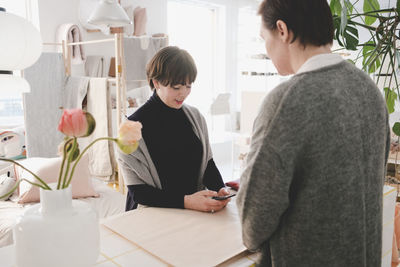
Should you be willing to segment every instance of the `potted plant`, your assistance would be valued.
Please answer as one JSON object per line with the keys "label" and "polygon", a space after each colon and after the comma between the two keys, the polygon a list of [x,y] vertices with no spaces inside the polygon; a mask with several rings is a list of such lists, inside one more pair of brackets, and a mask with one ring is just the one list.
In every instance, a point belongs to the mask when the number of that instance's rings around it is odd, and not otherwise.
{"label": "potted plant", "polygon": [[[334,34],[334,38],[341,47],[335,51],[345,50],[343,49],[357,51],[355,59],[351,60],[356,64],[361,64],[362,69],[369,74],[373,75],[376,83],[383,89],[389,114],[395,112],[395,102],[400,99],[399,85],[400,69],[400,0],[397,0],[392,7],[385,8],[381,7],[378,0],[365,0],[362,2],[358,0],[329,0],[330,6],[333,17],[335,30]],[[392,145],[392,151],[396,150],[396,163],[397,161],[397,153],[400,147],[398,144],[400,139],[400,122],[395,122],[392,129],[394,134],[398,137],[397,145]],[[361,41],[358,34],[363,31],[367,37],[365,40]],[[395,173],[397,174],[397,163]],[[362,10],[359,10],[362,5]]]}
{"label": "potted plant", "polygon": [[[89,136],[95,130],[95,121],[91,114],[80,109],[64,110],[58,128],[66,136],[60,147],[62,159],[58,177],[58,183],[48,184],[42,179],[19,163],[11,159],[0,158],[0,160],[11,162],[21,167],[34,176],[35,181],[20,179],[10,192],[0,198],[5,197],[15,191],[21,181],[25,181],[40,188],[40,203],[27,208],[23,214],[17,220],[14,230],[16,262],[18,266],[89,266],[95,263],[99,254],[99,227],[97,215],[90,205],[81,201],[72,201],[72,196],[70,184],[77,164],[88,149],[95,143],[102,140],[109,140],[117,143],[122,152],[129,154],[135,151],[141,138],[141,126],[140,122],[127,121],[122,124],[117,138],[107,137],[98,138],[91,142],[87,147],[80,151],[77,138]],[[84,239],[81,232],[85,233]]]}

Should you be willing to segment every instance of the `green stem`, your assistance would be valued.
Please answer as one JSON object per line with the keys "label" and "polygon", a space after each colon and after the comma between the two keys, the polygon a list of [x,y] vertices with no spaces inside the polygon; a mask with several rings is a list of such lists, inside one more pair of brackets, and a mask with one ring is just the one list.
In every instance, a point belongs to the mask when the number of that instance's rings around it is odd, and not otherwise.
{"label": "green stem", "polygon": [[363,27],[369,30],[376,31],[377,28],[372,26],[367,25],[354,21],[350,21],[356,25]]}
{"label": "green stem", "polygon": [[70,138],[65,143],[63,147],[63,157],[62,162],[60,168],[58,180],[57,189],[60,189],[62,176],[65,163],[67,152],[67,147],[69,144],[69,143],[74,139]]}
{"label": "green stem", "polygon": [[41,183],[42,183],[42,186],[41,187],[48,190],[51,190],[51,188],[40,178],[35,174],[26,168],[24,166],[13,160],[4,158],[0,158],[0,160],[10,162],[16,164],[18,166],[19,166],[31,174]]}
{"label": "green stem", "polygon": [[381,48],[381,44],[378,44],[372,52],[371,54],[373,54],[367,61],[363,67],[365,70],[369,70],[375,62],[384,52],[384,50],[379,51]]}
{"label": "green stem", "polygon": [[[363,58],[363,53],[362,55],[363,49],[360,49],[354,61],[357,62],[359,58],[360,59],[362,56]],[[363,44],[357,46],[367,46],[366,43],[372,40],[373,40],[373,37],[371,37],[367,42]]]}
{"label": "green stem", "polygon": [[338,48],[331,51],[333,53],[347,49],[345,48]]}
{"label": "green stem", "polygon": [[91,142],[80,154],[77,159],[76,159],[71,171],[70,176],[66,184],[66,187],[68,187],[72,179],[73,174],[76,166],[79,161],[84,154],[92,145],[98,141],[102,140],[117,141],[117,139],[116,138],[108,137],[100,137],[102,138],[98,138]]}
{"label": "green stem", "polygon": [[20,178],[22,179],[18,179],[18,180],[14,186],[12,187],[10,191],[5,194],[1,196],[0,195],[0,199],[2,199],[9,196],[18,188],[19,184],[23,181],[25,181],[35,186],[37,186],[45,190],[50,190],[52,189],[48,189],[41,185],[30,181],[24,178]]}
{"label": "green stem", "polygon": [[70,165],[72,161],[76,147],[77,147],[77,139],[75,136],[73,139],[73,144],[71,149],[68,155],[67,166],[66,170],[65,171],[63,179],[62,188],[66,188],[67,186],[67,179],[69,171]]}
{"label": "green stem", "polygon": [[393,59],[394,56],[391,50],[389,50],[390,60],[390,62],[392,67],[392,71],[393,71],[391,76],[390,78],[389,85],[390,87],[392,80],[392,78],[394,75],[396,87],[399,94],[399,89],[397,77],[395,71],[396,71]]}
{"label": "green stem", "polygon": [[[383,70],[384,63],[386,59],[388,52],[385,52],[382,62],[382,63],[380,67],[378,72],[378,76],[377,79],[376,84],[378,84],[381,76],[380,76],[382,73],[382,68]],[[384,84],[385,86],[385,83]]]}
{"label": "green stem", "polygon": [[389,8],[387,9],[383,9],[371,11],[363,13],[352,14],[351,16],[353,16],[352,18],[360,16],[362,16],[378,13],[387,13],[393,12],[397,11],[393,8]]}

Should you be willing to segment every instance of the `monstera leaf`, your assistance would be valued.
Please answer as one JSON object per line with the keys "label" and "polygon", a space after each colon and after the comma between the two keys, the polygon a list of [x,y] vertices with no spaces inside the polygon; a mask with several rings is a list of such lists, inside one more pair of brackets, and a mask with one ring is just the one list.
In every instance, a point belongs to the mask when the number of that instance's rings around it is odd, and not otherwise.
{"label": "monstera leaf", "polygon": [[395,103],[396,98],[397,100],[397,95],[393,89],[392,91],[389,87],[385,87],[384,89],[386,102],[389,114],[394,112],[395,110],[394,111]]}
{"label": "monstera leaf", "polygon": [[396,9],[398,14],[400,14],[400,0],[397,0]]}
{"label": "monstera leaf", "polygon": [[400,136],[400,123],[398,122],[396,122],[392,128],[393,132],[398,136]]}
{"label": "monstera leaf", "polygon": [[342,22],[343,24],[342,18],[336,15],[334,17],[333,23],[334,21],[335,34],[334,38],[338,41],[339,45],[346,48],[348,50],[357,50],[357,45],[358,47],[359,41],[358,30],[355,24],[355,23],[350,20],[346,20],[346,25],[344,29],[342,29]]}
{"label": "monstera leaf", "polygon": [[[364,0],[363,10],[366,14],[367,13],[381,9],[380,8],[380,6],[378,0]],[[374,15],[377,13],[370,13],[371,16],[366,15],[365,18],[365,23],[368,25],[372,25],[377,19]]]}

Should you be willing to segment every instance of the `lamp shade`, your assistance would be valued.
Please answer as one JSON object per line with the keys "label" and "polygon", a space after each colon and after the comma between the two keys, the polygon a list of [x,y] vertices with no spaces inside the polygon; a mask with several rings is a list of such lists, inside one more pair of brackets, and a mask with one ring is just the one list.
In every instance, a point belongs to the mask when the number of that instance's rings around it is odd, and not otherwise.
{"label": "lamp shade", "polygon": [[42,41],[40,33],[30,22],[21,17],[0,10],[0,31],[2,38],[0,38],[0,70],[22,70],[32,65],[40,56],[42,49]]}
{"label": "lamp shade", "polygon": [[88,23],[98,25],[105,25],[109,27],[119,27],[127,25],[132,23],[128,16],[122,7],[114,0],[100,0],[96,8],[88,20]]}
{"label": "lamp shade", "polygon": [[20,95],[21,93],[25,93],[30,92],[30,86],[28,82],[23,78],[22,77],[14,76],[10,74],[0,74],[0,97]]}

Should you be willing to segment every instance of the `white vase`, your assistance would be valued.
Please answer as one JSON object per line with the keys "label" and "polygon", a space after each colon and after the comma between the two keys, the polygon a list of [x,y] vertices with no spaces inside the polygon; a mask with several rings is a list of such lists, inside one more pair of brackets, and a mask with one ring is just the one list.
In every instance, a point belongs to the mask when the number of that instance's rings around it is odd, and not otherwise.
{"label": "white vase", "polygon": [[50,184],[49,186],[54,190],[45,190],[40,189],[40,203],[29,208],[18,218],[14,231],[14,238],[16,253],[16,262],[18,267],[73,267],[90,266],[96,263],[99,255],[99,225],[97,215],[90,205],[84,202],[76,200],[72,201],[71,186],[65,189],[59,190],[55,190],[57,184]]}

